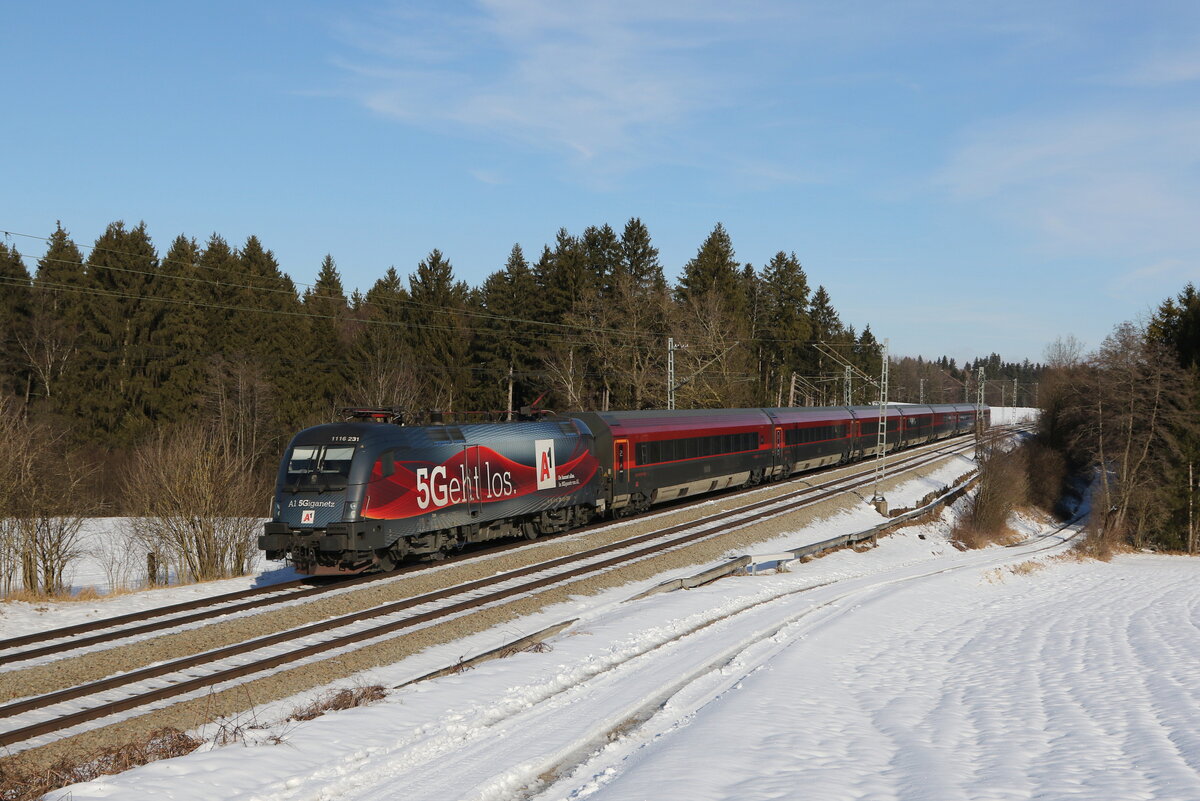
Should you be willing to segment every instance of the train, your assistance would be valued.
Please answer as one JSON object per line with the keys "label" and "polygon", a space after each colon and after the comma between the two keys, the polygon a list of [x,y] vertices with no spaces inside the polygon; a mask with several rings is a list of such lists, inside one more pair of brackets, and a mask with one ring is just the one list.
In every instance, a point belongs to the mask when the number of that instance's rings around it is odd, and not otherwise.
{"label": "train", "polygon": [[[693,410],[657,410],[527,414],[502,422],[407,424],[394,409],[351,409],[345,422],[322,424],[299,431],[288,444],[278,471],[271,516],[257,542],[269,560],[288,559],[302,574],[342,575],[392,569],[411,558],[439,558],[467,544],[505,538],[534,539],[604,519],[637,514],[678,499],[779,480],[800,472],[872,457],[880,450],[880,407],[846,406]],[[885,452],[966,433],[991,421],[986,405],[886,405],[883,445]]]}

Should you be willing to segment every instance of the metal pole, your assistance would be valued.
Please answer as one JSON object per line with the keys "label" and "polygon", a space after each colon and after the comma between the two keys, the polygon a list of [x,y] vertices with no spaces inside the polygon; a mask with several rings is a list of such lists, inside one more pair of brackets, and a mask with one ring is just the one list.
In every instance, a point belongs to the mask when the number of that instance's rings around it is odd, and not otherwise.
{"label": "metal pole", "polygon": [[673,337],[668,337],[668,374],[667,381],[668,387],[667,410],[675,410],[675,375],[674,352],[674,341]]}
{"label": "metal pole", "polygon": [[983,447],[984,439],[982,410],[984,398],[985,384],[985,373],[984,369],[981,365],[978,369],[977,384],[978,382],[976,425],[976,446],[977,458],[983,458]]}
{"label": "metal pole", "polygon": [[922,377],[919,381],[919,403],[924,405],[925,401],[925,385],[926,379]]}
{"label": "metal pole", "polygon": [[508,374],[507,418],[510,423],[512,421],[513,411],[514,377],[513,365],[510,363]]}
{"label": "metal pole", "polygon": [[877,436],[877,447],[874,478],[874,495],[871,502],[881,514],[887,515],[887,505],[880,486],[885,476],[885,456],[887,431],[886,418],[888,395],[889,361],[888,353],[889,339],[884,339],[882,347],[882,354],[881,375],[879,389],[879,428]]}
{"label": "metal pole", "polygon": [[852,405],[852,375],[850,366],[846,365],[844,369],[844,405],[848,406]]}

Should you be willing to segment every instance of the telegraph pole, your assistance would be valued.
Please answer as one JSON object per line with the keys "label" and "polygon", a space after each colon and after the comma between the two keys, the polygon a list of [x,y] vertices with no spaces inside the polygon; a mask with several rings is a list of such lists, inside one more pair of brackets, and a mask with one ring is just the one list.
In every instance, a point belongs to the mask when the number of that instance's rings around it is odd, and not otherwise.
{"label": "telegraph pole", "polygon": [[852,378],[851,367],[848,363],[844,369],[844,405],[848,406],[852,405]]}
{"label": "telegraph pole", "polygon": [[925,386],[926,378],[919,378],[919,403],[924,405],[925,401]]}

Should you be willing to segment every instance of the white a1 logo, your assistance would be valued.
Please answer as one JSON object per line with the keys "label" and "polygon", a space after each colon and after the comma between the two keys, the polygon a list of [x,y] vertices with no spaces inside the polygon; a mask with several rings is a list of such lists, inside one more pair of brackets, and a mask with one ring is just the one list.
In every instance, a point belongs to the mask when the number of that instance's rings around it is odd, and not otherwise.
{"label": "white a1 logo", "polygon": [[302,510],[302,515],[301,524],[313,524],[315,521],[315,510],[310,509]]}
{"label": "white a1 logo", "polygon": [[556,488],[556,468],[554,458],[554,440],[535,440],[535,467],[538,490],[551,489]]}

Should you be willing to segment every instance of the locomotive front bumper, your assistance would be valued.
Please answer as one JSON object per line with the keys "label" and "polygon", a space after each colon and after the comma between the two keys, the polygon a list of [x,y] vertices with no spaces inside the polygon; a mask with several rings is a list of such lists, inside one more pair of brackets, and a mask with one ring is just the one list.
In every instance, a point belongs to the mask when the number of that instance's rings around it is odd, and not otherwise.
{"label": "locomotive front bumper", "polygon": [[270,560],[282,559],[290,553],[303,552],[339,553],[369,550],[385,547],[386,543],[378,527],[369,521],[332,523],[324,529],[296,529],[283,522],[265,522],[263,533],[258,538],[258,548],[266,552],[266,558]]}

